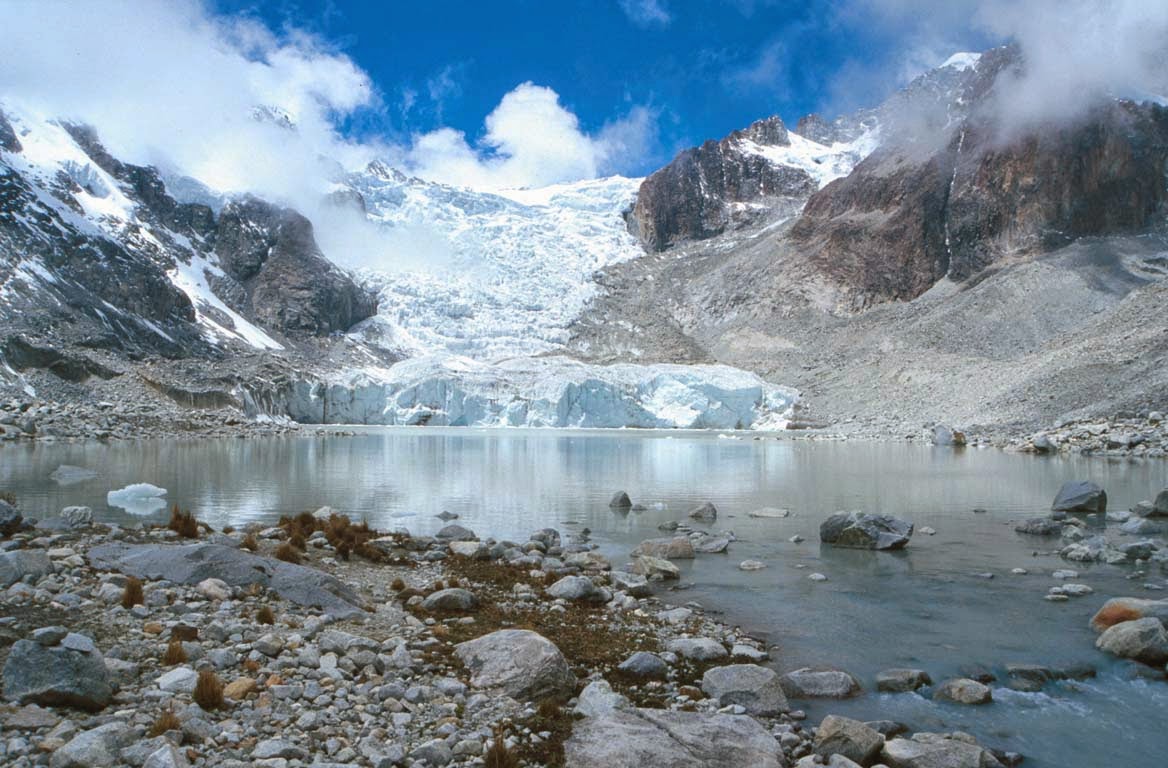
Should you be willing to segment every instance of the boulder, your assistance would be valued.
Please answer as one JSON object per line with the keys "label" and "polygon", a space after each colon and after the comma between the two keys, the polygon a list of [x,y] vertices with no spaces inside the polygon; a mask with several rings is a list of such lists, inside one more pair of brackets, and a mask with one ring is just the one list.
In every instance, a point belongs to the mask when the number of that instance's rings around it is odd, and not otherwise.
{"label": "boulder", "polygon": [[91,548],[87,556],[90,563],[96,569],[117,571],[146,580],[166,580],[177,583],[195,585],[209,578],[218,579],[232,587],[258,584],[274,591],[281,597],[297,605],[323,608],[326,613],[342,618],[364,615],[360,597],[353,588],[337,579],[316,569],[261,556],[223,545],[202,543],[183,545],[175,545],[110,543]]}
{"label": "boulder", "polygon": [[913,524],[890,516],[853,511],[835,513],[820,525],[820,537],[822,542],[838,547],[881,550],[900,549],[907,545],[913,533]]}
{"label": "boulder", "polygon": [[802,668],[780,676],[780,682],[787,696],[794,698],[818,698],[841,699],[859,694],[862,688],[857,679],[843,670]]}
{"label": "boulder", "polygon": [[0,587],[7,587],[18,581],[22,580],[26,577],[41,578],[52,573],[52,564],[46,552],[41,549],[21,549],[0,553]]}
{"label": "boulder", "polygon": [[1090,620],[1090,626],[1097,632],[1101,632],[1119,623],[1150,617],[1158,619],[1168,627],[1168,599],[1155,600],[1130,597],[1120,597],[1108,600],[1104,605]]}
{"label": "boulder", "polygon": [[602,679],[589,683],[579,695],[574,711],[578,715],[588,717],[594,717],[608,714],[618,709],[628,708],[630,704],[627,698],[613,691],[608,682]]}
{"label": "boulder", "polygon": [[703,539],[694,547],[697,552],[706,554],[713,553],[722,553],[726,551],[730,543],[730,539],[724,536],[719,536],[715,537],[711,536]]}
{"label": "boulder", "polygon": [[642,555],[635,560],[633,567],[633,572],[644,576],[649,580],[663,580],[680,578],[680,569],[670,561],[646,555]]}
{"label": "boulder", "polygon": [[1096,648],[1123,658],[1132,659],[1152,666],[1163,667],[1168,661],[1168,633],[1160,619],[1148,617],[1115,624],[1104,631],[1096,640]]}
{"label": "boulder", "polygon": [[1015,531],[1024,534],[1042,536],[1056,536],[1061,534],[1064,526],[1062,522],[1046,517],[1038,517],[1025,520],[1015,526]]}
{"label": "boulder", "polygon": [[207,578],[197,584],[197,591],[208,599],[221,601],[229,599],[232,595],[230,586],[220,579],[214,578]]}
{"label": "boulder", "polygon": [[619,491],[614,494],[609,503],[609,508],[620,509],[629,509],[632,505],[631,499],[625,491]]}
{"label": "boulder", "polygon": [[962,431],[956,430],[946,425],[938,424],[933,429],[932,441],[934,445],[959,447],[966,445],[966,436]]}
{"label": "boulder", "polygon": [[835,754],[841,755],[861,765],[867,765],[874,761],[884,744],[885,736],[861,722],[844,717],[828,715],[821,723],[817,730],[814,742],[815,753],[826,757]]}
{"label": "boulder", "polygon": [[453,541],[449,542],[448,547],[453,554],[474,559],[481,560],[489,559],[490,555],[490,551],[486,544],[482,542],[473,540],[466,541]]}
{"label": "boulder", "polygon": [[653,594],[645,576],[621,571],[612,571],[609,576],[612,587],[616,589],[621,590],[634,597],[647,597]]}
{"label": "boulder", "polygon": [[585,576],[568,575],[562,578],[550,586],[546,590],[551,597],[565,600],[604,603],[611,599],[611,594],[608,590],[597,588],[591,579]]}
{"label": "boulder", "polygon": [[706,502],[701,505],[692,509],[688,513],[688,517],[703,522],[712,522],[716,521],[718,513],[717,508],[710,502]]}
{"label": "boulder", "polygon": [[948,738],[939,734],[917,733],[911,739],[897,738],[886,741],[880,753],[880,760],[890,768],[1003,768],[1002,764],[987,750],[974,743],[956,738]]}
{"label": "boulder", "polygon": [[62,509],[59,516],[62,522],[70,529],[76,529],[85,528],[91,526],[93,522],[93,513],[91,508],[87,506],[67,506]]}
{"label": "boulder", "polygon": [[653,653],[644,651],[637,651],[619,665],[618,669],[629,675],[640,678],[664,680],[668,675],[669,667],[661,657]]}
{"label": "boulder", "polygon": [[184,753],[171,744],[168,744],[161,747],[149,755],[141,768],[186,768],[190,765]]}
{"label": "boulder", "polygon": [[11,648],[3,669],[4,694],[8,699],[21,703],[34,703],[51,706],[69,706],[96,712],[111,702],[113,693],[108,671],[101,654],[87,637],[69,634],[60,640],[60,645],[42,644],[39,639],[17,641]]}
{"label": "boulder", "polygon": [[752,664],[732,664],[708,669],[703,676],[701,684],[702,691],[708,696],[718,700],[721,706],[740,705],[751,715],[773,716],[789,711],[789,706],[777,674],[772,669]]}
{"label": "boulder", "polygon": [[1147,513],[1146,517],[1168,517],[1168,489],[1164,489],[1159,492],[1152,503],[1152,507]]}
{"label": "boulder", "polygon": [[1107,498],[1106,492],[1098,485],[1089,481],[1070,481],[1062,485],[1053,502],[1051,509],[1055,512],[1082,513],[1098,513],[1102,514],[1106,512]]}
{"label": "boulder", "polygon": [[766,564],[758,560],[752,559],[748,559],[741,562],[738,566],[739,570],[748,571],[752,571],[761,570],[767,568]]}
{"label": "boulder", "polygon": [[450,524],[442,528],[435,534],[435,538],[446,542],[453,541],[472,541],[478,538],[474,532],[460,525],[454,524]]}
{"label": "boulder", "polygon": [[968,705],[978,705],[990,703],[992,699],[992,691],[987,685],[968,678],[957,678],[948,680],[940,684],[933,695],[933,699]]}
{"label": "boulder", "polygon": [[455,646],[455,652],[471,674],[471,685],[477,688],[494,689],[520,701],[537,701],[548,698],[568,698],[575,688],[576,680],[559,649],[550,641],[534,632],[527,630],[510,629],[496,631],[479,638]]}
{"label": "boulder", "polygon": [[644,555],[657,558],[668,559],[693,559],[695,555],[694,547],[688,538],[683,536],[668,538],[657,538],[644,540],[633,550],[632,556],[636,557]]}
{"label": "boulder", "polygon": [[553,528],[544,528],[535,532],[530,536],[530,540],[542,543],[547,550],[561,545],[561,537],[558,531]]}
{"label": "boulder", "polygon": [[108,768],[121,765],[120,752],[133,739],[133,733],[127,725],[121,722],[110,722],[78,734],[54,752],[49,762],[50,768]]}
{"label": "boulder", "polygon": [[887,692],[910,692],[933,683],[929,673],[918,669],[894,668],[881,671],[876,676],[876,686],[878,691]]}
{"label": "boulder", "polygon": [[426,597],[421,605],[427,612],[464,612],[469,611],[476,607],[478,602],[474,595],[466,589],[458,588],[447,588],[435,592]]}
{"label": "boulder", "polygon": [[5,536],[10,536],[20,530],[23,524],[23,518],[13,505],[0,498],[0,535]]}
{"label": "boulder", "polygon": [[759,722],[748,716],[633,708],[626,708],[596,717],[588,717],[574,724],[571,736],[564,744],[566,768],[722,768],[726,766],[749,766],[753,768],[780,768],[783,764],[780,745]]}
{"label": "boulder", "polygon": [[702,638],[678,638],[671,640],[667,643],[666,649],[688,659],[699,661],[711,661],[727,657],[728,653],[724,646],[713,638]]}

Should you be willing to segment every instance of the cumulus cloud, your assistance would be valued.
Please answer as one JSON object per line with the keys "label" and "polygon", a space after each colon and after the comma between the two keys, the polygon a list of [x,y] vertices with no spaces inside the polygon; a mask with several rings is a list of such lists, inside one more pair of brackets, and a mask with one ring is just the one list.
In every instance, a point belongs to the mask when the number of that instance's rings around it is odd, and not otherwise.
{"label": "cumulus cloud", "polygon": [[640,27],[646,28],[656,26],[662,27],[667,26],[672,22],[672,16],[663,0],[618,0],[619,6],[632,23]]}

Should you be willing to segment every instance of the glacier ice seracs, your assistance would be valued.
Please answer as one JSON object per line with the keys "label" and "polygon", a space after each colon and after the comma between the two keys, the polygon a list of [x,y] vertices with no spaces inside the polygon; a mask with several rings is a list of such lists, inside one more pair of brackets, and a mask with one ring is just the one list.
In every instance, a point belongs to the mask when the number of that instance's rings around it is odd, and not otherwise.
{"label": "glacier ice seracs", "polygon": [[561,356],[519,358],[493,363],[443,353],[408,359],[389,368],[341,372],[327,382],[297,382],[279,405],[297,421],[312,423],[342,423],[396,425],[618,428],[782,429],[798,393],[769,383],[754,374],[724,365],[591,365]]}

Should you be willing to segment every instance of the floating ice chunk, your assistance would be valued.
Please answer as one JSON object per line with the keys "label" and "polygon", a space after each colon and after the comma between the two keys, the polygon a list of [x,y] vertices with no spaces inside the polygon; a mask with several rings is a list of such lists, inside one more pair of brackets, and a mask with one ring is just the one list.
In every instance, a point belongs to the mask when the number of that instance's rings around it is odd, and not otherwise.
{"label": "floating ice chunk", "polygon": [[166,503],[163,497],[167,495],[167,490],[148,483],[135,483],[107,493],[107,504],[112,507],[120,507],[132,514],[146,516],[165,509]]}
{"label": "floating ice chunk", "polygon": [[97,472],[88,468],[70,465],[61,465],[50,474],[50,478],[60,485],[65,486],[73,485],[93,479],[99,476]]}

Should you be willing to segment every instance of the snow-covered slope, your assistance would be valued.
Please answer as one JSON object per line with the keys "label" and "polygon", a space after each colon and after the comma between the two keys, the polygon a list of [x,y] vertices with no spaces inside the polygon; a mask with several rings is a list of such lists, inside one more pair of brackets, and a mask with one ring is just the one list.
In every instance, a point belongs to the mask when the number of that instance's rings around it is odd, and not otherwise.
{"label": "snow-covered slope", "polygon": [[379,313],[355,330],[362,339],[410,356],[443,351],[489,361],[554,351],[566,341],[566,328],[595,293],[594,272],[607,266],[642,255],[639,246],[626,229],[621,213],[630,206],[640,180],[617,177],[531,190],[516,190],[499,193],[481,192],[411,179],[376,162],[363,172],[348,176],[345,184],[363,198],[368,218],[379,226],[394,257],[357,273],[379,293]]}

